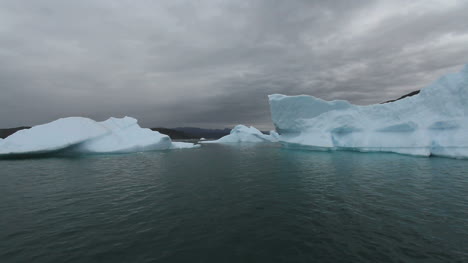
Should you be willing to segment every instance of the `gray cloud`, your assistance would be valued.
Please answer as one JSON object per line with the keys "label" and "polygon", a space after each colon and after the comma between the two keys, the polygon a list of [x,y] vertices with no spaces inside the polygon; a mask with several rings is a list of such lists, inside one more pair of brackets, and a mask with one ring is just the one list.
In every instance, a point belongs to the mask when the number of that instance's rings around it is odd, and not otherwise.
{"label": "gray cloud", "polygon": [[464,1],[381,1],[361,0],[357,1],[261,0],[248,1],[218,0],[191,1],[187,0],[155,1],[105,0],[64,1],[60,0],[0,0],[0,127],[40,124],[60,117],[81,115],[101,120],[111,116],[135,116],[143,126],[182,126],[227,127],[240,123],[255,125],[265,129],[271,127],[267,95],[277,92],[290,95],[307,94],[327,99],[345,99],[358,104],[371,104],[398,97],[405,93],[425,86],[442,74],[457,70],[468,61],[468,3]]}

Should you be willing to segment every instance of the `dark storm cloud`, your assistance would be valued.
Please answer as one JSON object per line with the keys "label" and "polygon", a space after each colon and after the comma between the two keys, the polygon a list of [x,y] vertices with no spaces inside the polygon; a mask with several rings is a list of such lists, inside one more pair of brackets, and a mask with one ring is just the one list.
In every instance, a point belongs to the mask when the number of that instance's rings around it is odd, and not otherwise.
{"label": "dark storm cloud", "polygon": [[79,115],[101,120],[111,116],[129,115],[138,118],[143,126],[188,126],[221,127],[242,123],[271,128],[267,95],[273,93],[313,95],[325,99],[345,99],[358,104],[376,103],[398,97],[407,92],[423,87],[444,73],[458,70],[468,59],[468,3],[464,1],[303,1],[256,0],[252,1],[217,0],[195,1],[182,0],[160,1],[102,0],[65,1],[58,0],[0,0],[0,127],[37,124],[66,116]]}

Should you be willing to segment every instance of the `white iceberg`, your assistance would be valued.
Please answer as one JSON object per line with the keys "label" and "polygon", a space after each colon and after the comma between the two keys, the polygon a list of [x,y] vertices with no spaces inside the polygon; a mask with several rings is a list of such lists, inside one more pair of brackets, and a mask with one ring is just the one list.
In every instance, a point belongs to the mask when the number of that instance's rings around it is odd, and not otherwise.
{"label": "white iceberg", "polygon": [[280,135],[275,131],[273,130],[269,132],[269,136],[271,137],[271,141],[274,142],[278,142],[280,138]]}
{"label": "white iceberg", "polygon": [[272,131],[269,135],[264,134],[260,131],[252,126],[248,127],[244,125],[236,125],[230,132],[230,134],[223,137],[217,140],[211,141],[200,141],[200,143],[250,143],[271,142],[277,142],[276,133]]}
{"label": "white iceberg", "polygon": [[310,96],[303,95],[297,96],[288,96],[276,94],[269,96],[272,120],[277,130],[281,135],[279,140],[286,145],[293,145],[320,150],[326,149],[337,150],[381,151],[423,156],[431,155],[462,158],[468,158],[468,64],[460,73],[448,74],[422,90],[419,94],[390,103],[365,106],[353,105],[346,101],[341,100],[333,101],[326,101]]}
{"label": "white iceberg", "polygon": [[29,129],[19,131],[1,141],[0,142],[0,156],[4,155],[21,154],[34,154],[47,153],[62,150],[67,150],[71,152],[84,153],[123,153],[195,147],[194,144],[188,143],[172,142],[169,136],[161,134],[159,132],[148,129],[141,128],[138,124],[136,119],[128,117],[120,118],[111,118],[102,122],[97,122],[88,118],[76,117],[70,117],[61,119],[45,124],[36,126]]}

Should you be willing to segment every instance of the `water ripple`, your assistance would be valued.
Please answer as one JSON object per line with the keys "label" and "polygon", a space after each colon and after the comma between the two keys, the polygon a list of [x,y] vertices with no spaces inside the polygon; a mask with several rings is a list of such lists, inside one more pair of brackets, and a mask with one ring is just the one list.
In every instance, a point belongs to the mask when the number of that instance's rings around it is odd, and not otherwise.
{"label": "water ripple", "polygon": [[210,145],[191,151],[161,152],[127,155],[9,160],[1,160],[0,193],[0,262],[270,262],[468,262],[468,162],[441,158],[416,158],[391,154],[367,154],[347,152],[314,152],[291,150],[271,146],[251,147],[232,147]]}

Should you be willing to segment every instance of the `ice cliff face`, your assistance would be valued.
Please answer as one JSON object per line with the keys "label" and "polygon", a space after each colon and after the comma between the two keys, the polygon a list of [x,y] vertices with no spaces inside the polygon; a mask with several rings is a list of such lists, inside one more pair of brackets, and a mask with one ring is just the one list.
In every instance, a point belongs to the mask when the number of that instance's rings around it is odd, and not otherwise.
{"label": "ice cliff face", "polygon": [[272,142],[276,142],[278,141],[277,137],[279,137],[277,133],[273,131],[268,135],[264,134],[257,129],[253,127],[249,127],[242,125],[238,125],[232,129],[229,135],[227,135],[217,140],[213,141],[202,141],[199,143],[249,143]]}
{"label": "ice cliff face", "polygon": [[460,72],[446,75],[427,87],[421,90],[420,94],[390,103],[365,106],[353,105],[346,101],[326,101],[310,96],[288,96],[276,94],[269,96],[272,120],[280,135],[280,141],[287,144],[302,146],[313,149],[337,149],[364,151],[381,151],[424,156],[436,155],[440,156],[468,158],[468,65]]}
{"label": "ice cliff face", "polygon": [[145,151],[170,149],[179,148],[190,148],[195,146],[189,143],[173,143],[169,137],[158,132],[147,129],[141,128],[138,124],[136,119],[128,117],[120,118],[111,118],[102,122],[97,122],[87,118],[75,117],[61,119],[45,124],[36,126],[29,129],[19,131],[3,140],[0,141],[0,156],[16,154],[36,154],[47,153],[62,150],[79,153],[123,153]]}

